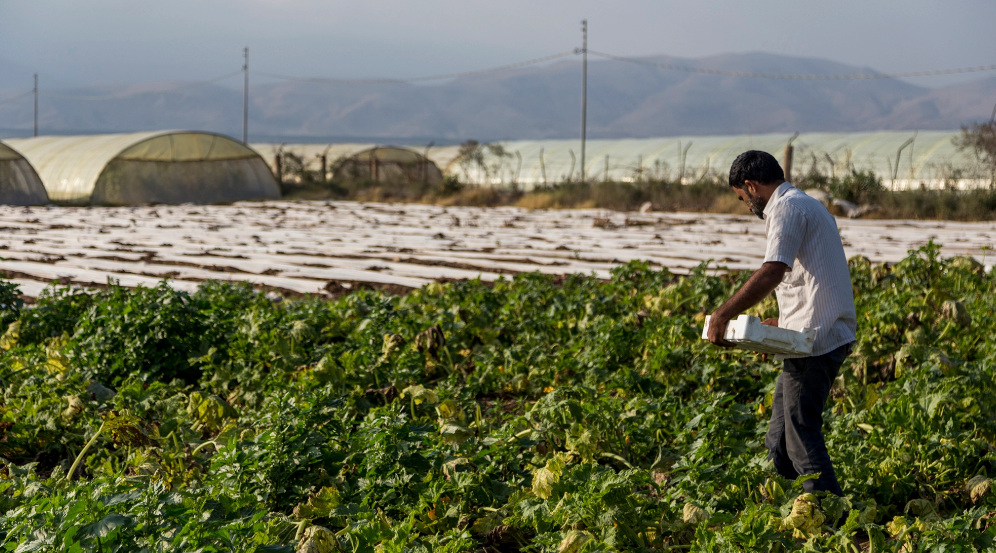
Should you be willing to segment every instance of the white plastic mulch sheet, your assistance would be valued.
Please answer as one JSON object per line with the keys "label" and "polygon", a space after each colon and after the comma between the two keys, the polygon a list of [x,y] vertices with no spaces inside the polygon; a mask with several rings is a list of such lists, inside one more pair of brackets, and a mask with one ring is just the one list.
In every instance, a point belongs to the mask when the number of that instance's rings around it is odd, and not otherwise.
{"label": "white plastic mulch sheet", "polygon": [[[22,285],[23,294],[34,297],[49,282],[90,286],[117,282],[125,286],[152,286],[167,277],[173,287],[191,290],[204,280],[241,280],[261,288],[299,294],[323,294],[359,283],[379,287],[417,288],[436,279],[480,279],[488,281],[534,271],[550,274],[585,273],[608,279],[612,268],[636,259],[682,274],[708,260],[712,269],[751,269],[762,263],[765,243],[763,221],[743,216],[676,213],[623,213],[594,210],[532,211],[514,208],[476,208],[342,202],[262,202],[215,206],[164,206],[121,208],[0,207],[0,272]],[[993,256],[984,255],[996,242],[996,223],[837,220],[848,256],[862,254],[874,261],[898,261],[930,239],[943,245],[943,255],[971,255],[989,265]]]}

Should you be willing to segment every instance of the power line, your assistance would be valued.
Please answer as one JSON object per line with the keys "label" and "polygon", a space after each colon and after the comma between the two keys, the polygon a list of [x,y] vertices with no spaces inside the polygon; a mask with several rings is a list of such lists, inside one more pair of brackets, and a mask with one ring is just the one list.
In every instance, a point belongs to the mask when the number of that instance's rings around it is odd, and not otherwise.
{"label": "power line", "polygon": [[[587,49],[587,53],[601,58],[658,68],[700,74],[749,78],[800,80],[840,80],[889,79],[960,74],[996,70],[996,64],[990,65],[960,68],[899,73],[835,74],[786,74],[720,70],[685,66],[614,55]],[[406,78],[383,78],[353,79],[310,77],[298,77],[268,72],[252,71],[253,74],[288,81],[322,83],[369,84],[409,83],[451,79],[503,71],[582,54],[582,49],[576,49],[547,56],[495,67],[447,74]],[[245,68],[207,80],[185,84],[170,89],[114,95],[75,95],[38,91],[39,95],[51,98],[96,101],[119,100],[173,93],[221,81],[245,73]],[[30,91],[1,100],[0,104],[6,104],[30,95],[35,91]]]}
{"label": "power line", "polygon": [[684,66],[625,57],[588,50],[591,55],[613,60],[677,71],[681,71],[691,73],[748,78],[800,80],[847,80],[880,79],[887,78],[891,79],[969,73],[996,70],[996,65],[991,65],[951,69],[898,73],[842,74],[780,74],[717,70]]}
{"label": "power line", "polygon": [[500,66],[477,70],[440,75],[406,78],[384,78],[354,79],[297,77],[267,72],[252,71],[253,74],[284,80],[302,82],[360,84],[379,84],[420,82],[451,79],[456,78],[502,71],[535,64],[575,55],[576,51],[572,50],[548,56]]}
{"label": "power line", "polygon": [[15,101],[31,95],[35,92],[32,90],[21,94],[17,95],[1,100],[0,99],[0,104],[4,104]]}
{"label": "power line", "polygon": [[42,92],[38,93],[43,96],[51,98],[95,101],[128,99],[146,96],[154,96],[177,92],[209,84],[223,80],[242,74],[242,70],[230,73],[208,80],[185,84],[169,89],[154,91],[148,91],[117,95],[97,96],[75,95]]}

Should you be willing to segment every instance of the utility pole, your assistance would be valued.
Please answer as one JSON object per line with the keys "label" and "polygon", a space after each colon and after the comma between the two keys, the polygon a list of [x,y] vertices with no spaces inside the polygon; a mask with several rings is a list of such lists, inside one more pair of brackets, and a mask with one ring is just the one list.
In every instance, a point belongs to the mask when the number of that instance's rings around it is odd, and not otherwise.
{"label": "utility pole", "polygon": [[38,137],[38,75],[36,72],[34,75],[34,86],[33,90],[34,98],[34,114],[33,123],[34,121],[33,130],[34,128],[33,136]]}
{"label": "utility pole", "polygon": [[248,65],[248,50],[247,46],[244,50],[244,64],[243,68],[244,74],[244,98],[243,121],[243,144],[248,144],[248,95],[249,93],[248,88],[249,84]]}
{"label": "utility pole", "polygon": [[586,102],[587,80],[587,21],[585,18],[582,22],[583,43],[581,52],[583,57],[582,86],[581,107],[581,136],[580,165],[580,182],[586,182],[585,169],[586,129]]}

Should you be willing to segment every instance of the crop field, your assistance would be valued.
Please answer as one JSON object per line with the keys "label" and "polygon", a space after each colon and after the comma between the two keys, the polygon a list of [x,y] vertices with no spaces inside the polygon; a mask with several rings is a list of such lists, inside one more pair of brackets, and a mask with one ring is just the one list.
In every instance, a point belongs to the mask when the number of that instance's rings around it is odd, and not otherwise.
{"label": "crop field", "polygon": [[[700,218],[647,214],[650,225],[589,212],[555,214],[347,204],[276,204],[212,209],[200,207],[4,212],[6,260],[0,265],[17,279],[0,285],[0,546],[9,551],[507,552],[683,551],[986,551],[996,547],[996,498],[991,491],[996,455],[996,275],[965,252],[982,257],[985,227],[897,226],[887,222],[840,222],[850,249],[875,248],[850,260],[859,322],[857,350],[844,365],[827,406],[825,434],[846,497],[807,494],[775,473],[762,444],[779,364],[759,354],[720,350],[699,339],[703,318],[749,276],[695,262],[667,269],[667,254],[680,250],[753,264],[764,241],[760,220]],[[90,290],[68,286],[33,290],[27,307],[17,285],[36,286],[43,271],[93,271],[90,260],[121,263],[98,270],[136,279]],[[242,267],[242,273],[163,263],[179,272],[196,270],[238,277],[226,283],[198,277],[161,282],[137,269],[187,257],[211,266]],[[427,268],[481,272],[465,268],[409,262],[407,258],[487,265],[496,270],[479,279],[409,272]],[[259,285],[286,291],[312,284],[327,293],[280,297],[259,292]],[[902,241],[927,240],[927,232],[947,241],[951,251],[932,242],[896,257]],[[237,210],[252,214],[253,236],[234,223]],[[356,283],[402,286],[409,292],[396,295]],[[768,299],[752,313],[771,317],[777,307]],[[347,293],[327,289],[336,279],[352,284]],[[422,225],[432,215],[461,219]],[[96,276],[81,272],[62,283]]]}
{"label": "crop field", "polygon": [[[110,279],[125,287],[153,286],[168,277],[172,288],[192,292],[205,280],[239,280],[286,295],[314,294],[334,296],[363,286],[401,292],[438,280],[481,279],[485,281],[538,271],[547,274],[585,273],[607,278],[613,268],[638,259],[683,275],[704,261],[733,270],[755,269],[764,255],[764,225],[758,219],[724,215],[665,213],[620,213],[602,210],[536,210],[338,202],[265,202],[218,206],[167,206],[124,208],[0,208],[0,271],[33,298],[51,281],[88,286],[105,286]],[[990,266],[994,256],[985,256],[996,243],[996,223],[840,220],[839,224],[848,255],[863,255],[874,261],[897,262],[932,239],[943,245],[944,256],[971,255]]]}

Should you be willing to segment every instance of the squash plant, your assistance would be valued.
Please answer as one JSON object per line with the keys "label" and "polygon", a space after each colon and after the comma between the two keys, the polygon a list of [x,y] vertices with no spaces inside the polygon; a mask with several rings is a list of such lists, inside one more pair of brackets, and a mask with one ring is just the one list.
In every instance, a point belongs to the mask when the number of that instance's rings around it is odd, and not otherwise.
{"label": "squash plant", "polygon": [[[607,281],[579,274],[561,277],[527,274],[489,284],[478,281],[432,284],[401,297],[361,290],[332,301],[313,298],[273,302],[243,283],[206,283],[193,295],[169,288],[50,289],[29,309],[18,303],[15,286],[0,282],[0,394],[0,547],[8,551],[399,551],[961,551],[993,549],[995,500],[991,489],[996,445],[996,278],[970,258],[941,259],[937,245],[929,244],[891,267],[855,257],[850,263],[859,321],[859,342],[835,384],[825,417],[827,441],[846,497],[802,493],[801,481],[784,481],[767,460],[763,442],[778,365],[763,355],[715,349],[698,338],[704,317],[750,275],[743,273],[716,274],[704,265],[682,277],[635,262],[616,269]],[[770,300],[757,308],[757,314],[774,314]]]}

